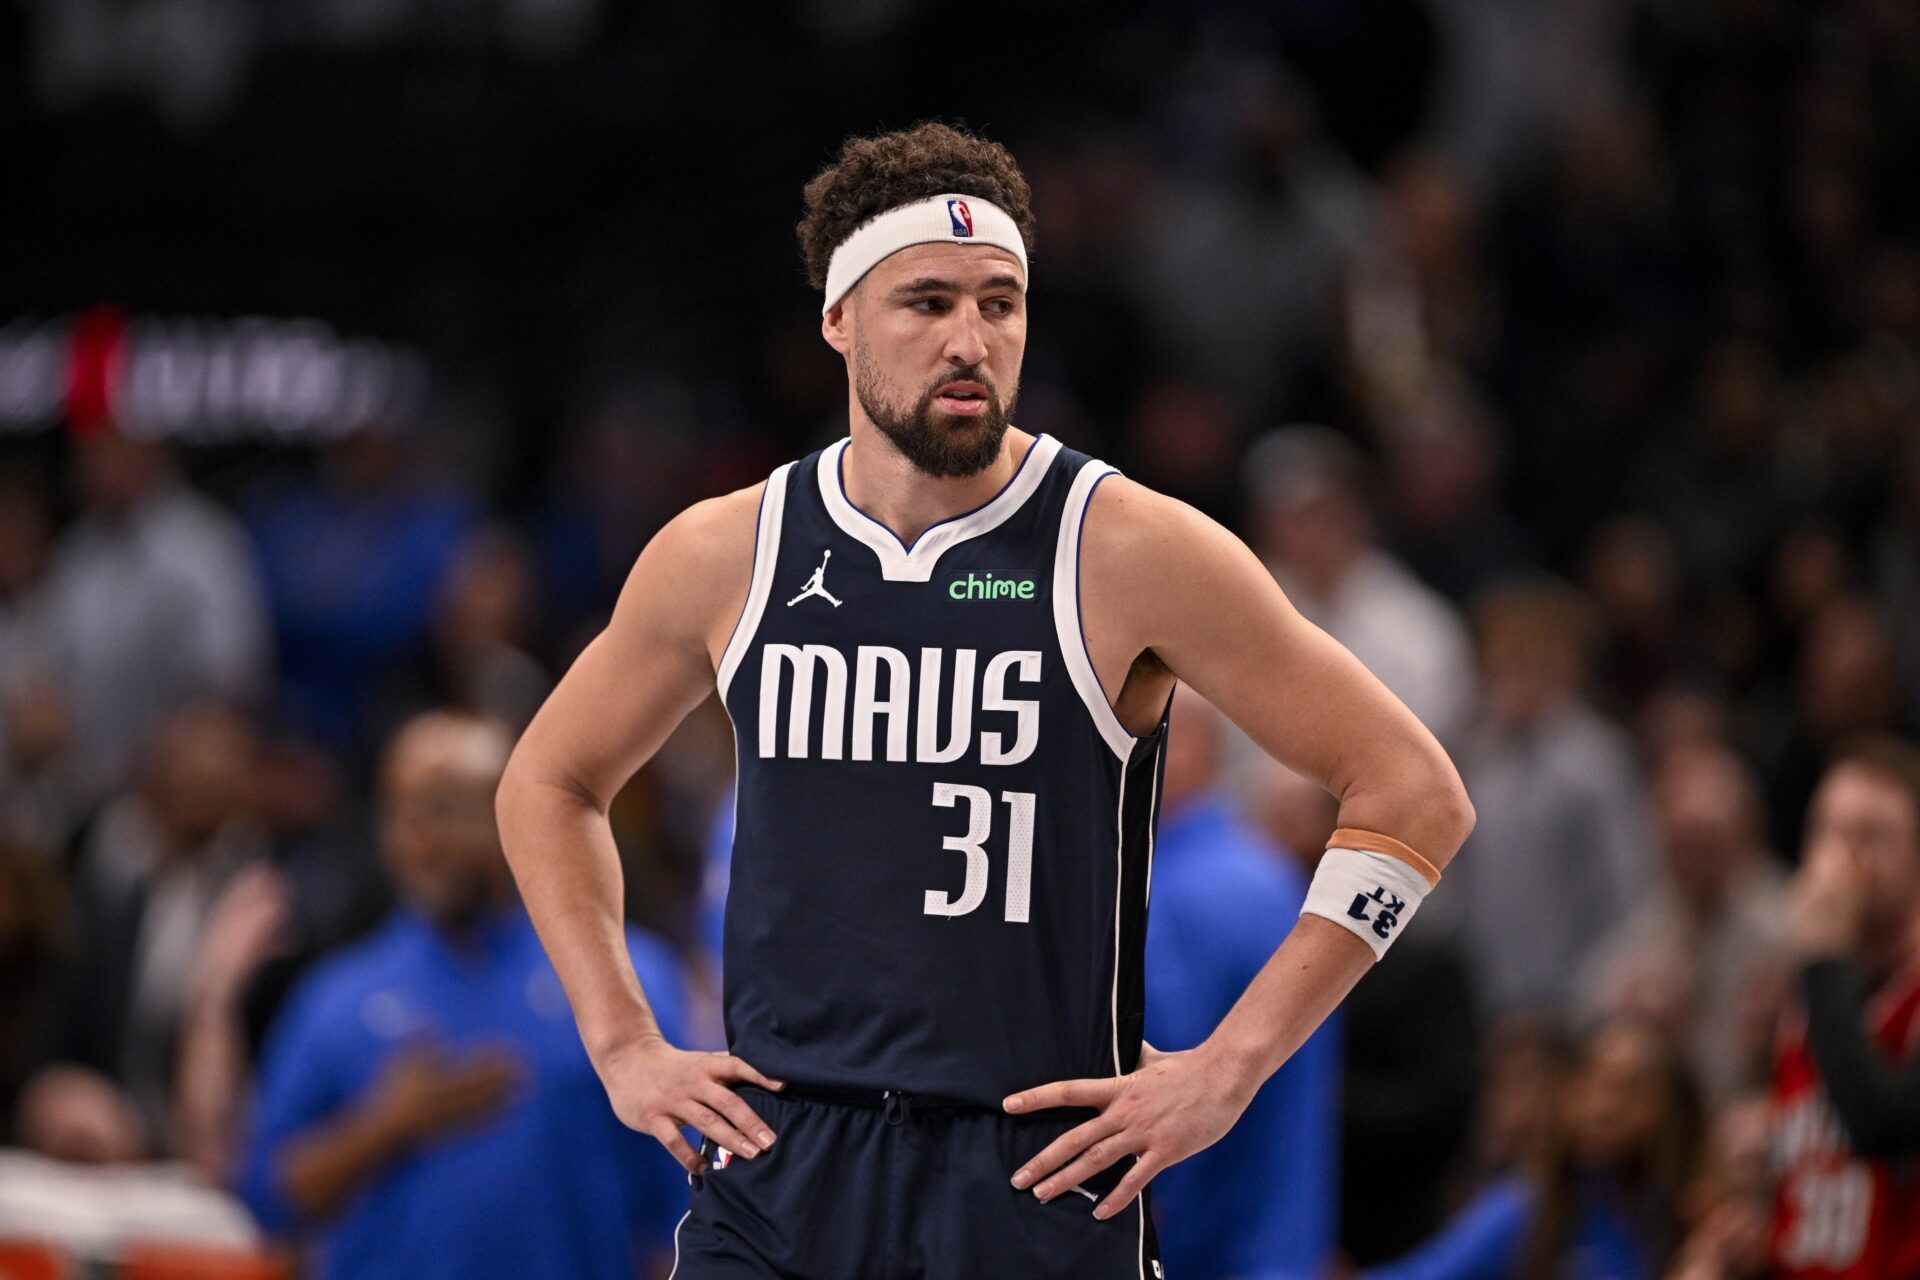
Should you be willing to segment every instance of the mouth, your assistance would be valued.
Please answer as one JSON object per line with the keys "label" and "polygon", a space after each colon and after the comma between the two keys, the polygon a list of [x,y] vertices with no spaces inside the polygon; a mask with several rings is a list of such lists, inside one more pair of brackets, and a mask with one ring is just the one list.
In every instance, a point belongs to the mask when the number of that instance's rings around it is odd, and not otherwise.
{"label": "mouth", "polygon": [[985,386],[977,382],[961,380],[942,385],[936,396],[937,404],[947,412],[959,415],[973,415],[983,412],[989,403]]}

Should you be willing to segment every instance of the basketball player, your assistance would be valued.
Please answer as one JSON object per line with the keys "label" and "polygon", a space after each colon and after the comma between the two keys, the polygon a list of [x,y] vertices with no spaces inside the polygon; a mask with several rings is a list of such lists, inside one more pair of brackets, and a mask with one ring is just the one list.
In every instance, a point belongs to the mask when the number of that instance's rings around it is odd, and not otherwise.
{"label": "basketball player", "polygon": [[[745,490],[689,507],[639,557],[606,630],[591,642],[525,733],[497,803],[509,857],[617,1113],[673,1150],[690,1172],[691,1206],[678,1231],[676,1278],[1159,1277],[1145,1186],[1157,1171],[1215,1142],[1398,933],[1473,824],[1460,780],[1433,736],[1344,649],[1298,616],[1251,552],[1205,516],[1050,438],[1011,427],[1028,322],[1029,188],[1006,150],[974,135],[933,124],[850,143],[808,186],[800,234],[812,283],[825,290],[822,336],[848,363],[850,435]],[[1276,756],[1339,796],[1341,824],[1294,929],[1209,1040],[1194,1050],[1163,1054],[1142,1042],[1142,955],[1166,712],[1176,678],[1186,680]],[[716,689],[737,733],[737,819],[724,945],[727,1054],[684,1053],[658,1034],[622,946],[621,882],[606,807],[686,713]]]}

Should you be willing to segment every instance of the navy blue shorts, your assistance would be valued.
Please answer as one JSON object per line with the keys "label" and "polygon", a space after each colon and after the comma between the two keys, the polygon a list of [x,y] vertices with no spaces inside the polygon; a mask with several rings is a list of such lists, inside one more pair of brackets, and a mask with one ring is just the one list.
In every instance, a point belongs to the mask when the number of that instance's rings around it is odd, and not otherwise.
{"label": "navy blue shorts", "polygon": [[776,1142],[753,1160],[728,1158],[710,1138],[701,1144],[702,1174],[690,1176],[690,1207],[676,1233],[675,1280],[972,1280],[989,1275],[1041,1280],[1163,1280],[1146,1191],[1108,1221],[1094,1219],[1093,1206],[1132,1166],[1136,1157],[1126,1156],[1084,1184],[1045,1203],[1009,1182],[1014,1170],[1094,1112],[1073,1108],[1020,1117],[977,1107],[836,1099],[736,1085],[738,1092],[776,1132]]}

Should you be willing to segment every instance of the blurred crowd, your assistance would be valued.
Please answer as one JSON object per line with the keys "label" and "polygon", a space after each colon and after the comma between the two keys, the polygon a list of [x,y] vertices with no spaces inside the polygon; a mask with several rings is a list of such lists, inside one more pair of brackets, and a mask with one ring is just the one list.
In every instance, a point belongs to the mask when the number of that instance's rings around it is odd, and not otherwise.
{"label": "blurred crowd", "polygon": [[[1207,1174],[1161,1178],[1173,1275],[1754,1276],[1785,1256],[1852,1276],[1907,1274],[1884,1220],[1920,1222],[1920,1193],[1887,1171],[1920,1151],[1908,997],[1920,884],[1920,474],[1920,11],[1897,0],[1436,0],[1352,6],[1116,6],[1083,54],[1107,90],[1019,81],[1004,100],[951,95],[1027,166],[1039,221],[1032,334],[1016,421],[1104,457],[1234,527],[1306,615],[1359,655],[1442,739],[1468,783],[1479,826],[1411,932],[1263,1097],[1265,1112]],[[709,273],[685,245],[590,281],[602,248],[643,231],[568,223],[582,260],[550,242],[476,290],[415,299],[410,338],[431,354],[440,323],[470,384],[416,419],[371,421],[320,448],[188,449],[99,422],[0,441],[0,1141],[0,1197],[80,1167],[192,1169],[195,1185],[237,1196],[260,1233],[322,1249],[321,1275],[441,1274],[462,1247],[530,1274],[642,1274],[671,1256],[676,1171],[614,1124],[505,877],[487,801],[505,746],[605,616],[634,555],[673,512],[845,432],[846,389],[782,239],[814,154],[886,114],[953,110],[874,70],[858,112],[803,105],[769,136],[809,140],[726,202],[773,229]],[[1333,805],[1192,698],[1176,708],[1149,946],[1157,952],[1148,1037],[1165,1049],[1197,1042],[1282,934],[1297,896],[1333,823]],[[731,733],[711,702],[638,774],[615,806],[637,965],[681,1039],[720,1046],[712,923],[723,902]],[[581,330],[530,347],[567,387],[524,397],[465,318],[510,281],[554,274]],[[772,30],[835,69],[942,29],[929,5],[781,6]],[[172,11],[153,4],[24,6],[50,85],[88,85],[84,18]],[[580,30],[634,39],[643,20],[584,0],[543,17],[595,84]],[[497,1228],[534,1167],[553,1200],[532,1240]],[[453,1222],[416,1257],[375,1255],[426,1219]],[[232,47],[222,97],[193,118],[249,109]],[[691,201],[650,213],[667,242],[696,230]],[[1802,1105],[1811,1078],[1837,1087],[1837,1115]],[[1826,1184],[1800,1178],[1809,1152],[1832,1158]]]}

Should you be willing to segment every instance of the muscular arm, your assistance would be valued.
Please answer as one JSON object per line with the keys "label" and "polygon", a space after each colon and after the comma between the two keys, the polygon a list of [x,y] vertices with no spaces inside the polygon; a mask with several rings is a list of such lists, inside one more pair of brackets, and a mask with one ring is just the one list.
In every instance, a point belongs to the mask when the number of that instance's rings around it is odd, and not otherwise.
{"label": "muscular arm", "polygon": [[503,845],[531,917],[568,995],[586,1047],[621,1121],[656,1138],[691,1172],[700,1160],[679,1129],[690,1124],[736,1154],[752,1159],[777,1136],[728,1085],[745,1080],[773,1090],[784,1086],[727,1053],[689,1053],[667,1043],[630,960],[623,929],[622,875],[607,812],[617,792],[693,708],[713,690],[718,662],[748,594],[761,486],[688,508],[657,535],[638,559],[607,628],[589,644],[550,696],[516,747],[499,789],[496,805]]}
{"label": "muscular arm", "polygon": [[[1089,647],[1105,688],[1120,691],[1119,712],[1132,730],[1145,710],[1156,717],[1163,689],[1139,706],[1127,676],[1157,666],[1191,685],[1283,764],[1323,784],[1339,801],[1338,824],[1393,836],[1444,868],[1473,826],[1473,812],[1457,773],[1432,733],[1348,651],[1297,612],[1254,554],[1232,534],[1194,509],[1117,475],[1101,482],[1089,507],[1081,565]],[[1305,1040],[1373,962],[1373,952],[1345,930],[1314,915],[1301,919],[1213,1035],[1217,1048],[1257,1086]]]}
{"label": "muscular arm", "polygon": [[[1450,861],[1473,824],[1473,813],[1457,774],[1432,735],[1349,652],[1299,615],[1252,553],[1231,534],[1190,507],[1115,475],[1100,483],[1088,508],[1080,564],[1083,627],[1096,673],[1123,726],[1136,735],[1157,720],[1174,676],[1187,681],[1280,761],[1323,784],[1339,800],[1339,823],[1394,837],[1440,867]],[[1331,920],[1302,915],[1208,1040],[1194,1050],[1171,1054],[1143,1048],[1139,1069],[1124,1077],[1056,1082],[1010,1096],[1004,1106],[1014,1113],[1061,1105],[1100,1107],[1102,1113],[1057,1139],[1015,1173],[1012,1184],[1050,1200],[1129,1152],[1140,1158],[1093,1211],[1103,1219],[1123,1208],[1158,1171],[1217,1141],[1244,1111],[1260,1085],[1299,1048],[1373,963],[1372,948]]]}
{"label": "muscular arm", "polygon": [[755,488],[698,504],[674,519],[647,546],[629,576],[608,626],[587,646],[541,708],[517,746],[499,788],[496,807],[505,851],[537,930],[565,988],[589,1050],[598,1062],[610,1047],[659,1030],[628,958],[623,930],[622,875],[607,813],[616,793],[714,686],[715,659],[747,594],[759,490]]}

